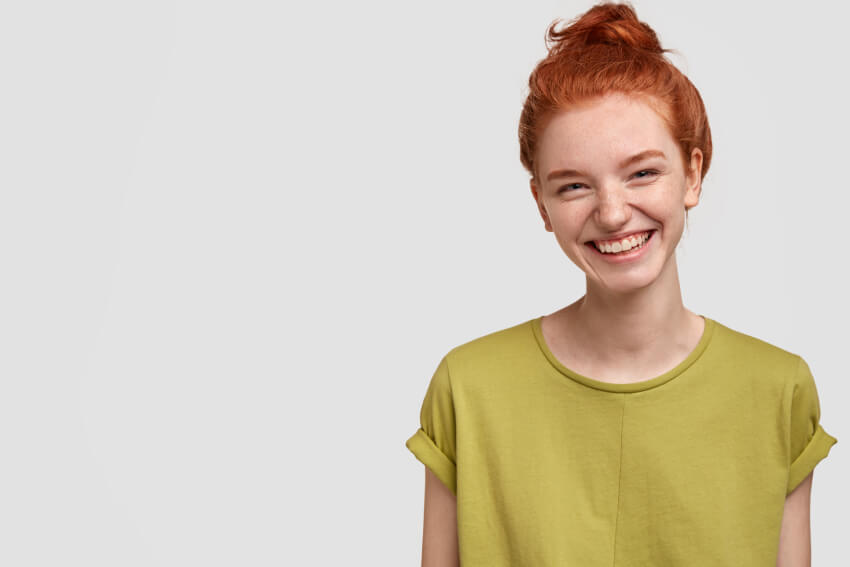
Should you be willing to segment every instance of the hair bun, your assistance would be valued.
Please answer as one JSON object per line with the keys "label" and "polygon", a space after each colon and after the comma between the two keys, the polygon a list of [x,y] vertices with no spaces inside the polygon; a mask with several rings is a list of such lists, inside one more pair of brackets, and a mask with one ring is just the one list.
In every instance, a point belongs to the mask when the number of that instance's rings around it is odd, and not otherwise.
{"label": "hair bun", "polygon": [[557,29],[562,20],[556,20],[549,28],[547,35],[547,43],[553,51],[586,47],[598,44],[617,46],[624,46],[635,49],[640,49],[660,54],[664,53],[657,36],[650,26],[640,21],[631,5],[626,3],[602,3],[593,7],[580,17],[571,21],[565,28]]}

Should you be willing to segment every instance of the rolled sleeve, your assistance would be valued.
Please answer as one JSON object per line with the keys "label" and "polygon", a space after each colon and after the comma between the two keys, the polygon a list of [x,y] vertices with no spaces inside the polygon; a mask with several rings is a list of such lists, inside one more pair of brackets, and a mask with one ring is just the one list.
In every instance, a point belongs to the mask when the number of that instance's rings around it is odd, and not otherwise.
{"label": "rolled sleeve", "polygon": [[457,491],[456,473],[457,469],[455,408],[449,373],[447,357],[443,357],[431,379],[420,412],[420,428],[404,443],[415,457],[427,467],[456,495]]}
{"label": "rolled sleeve", "polygon": [[790,494],[814,469],[817,464],[827,456],[832,446],[837,443],[837,439],[826,432],[820,423],[820,406],[816,385],[808,364],[800,356],[792,387],[792,395],[789,435],[789,470],[786,495]]}

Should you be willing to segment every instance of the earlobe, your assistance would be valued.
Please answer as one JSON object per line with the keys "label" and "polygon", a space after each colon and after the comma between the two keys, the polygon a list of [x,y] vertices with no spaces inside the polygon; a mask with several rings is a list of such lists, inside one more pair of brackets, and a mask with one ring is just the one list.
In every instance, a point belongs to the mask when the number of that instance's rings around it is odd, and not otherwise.
{"label": "earlobe", "polygon": [[703,156],[702,151],[698,148],[694,148],[691,155],[690,166],[689,172],[687,178],[687,184],[685,200],[686,210],[692,208],[698,204],[701,191],[702,171]]}

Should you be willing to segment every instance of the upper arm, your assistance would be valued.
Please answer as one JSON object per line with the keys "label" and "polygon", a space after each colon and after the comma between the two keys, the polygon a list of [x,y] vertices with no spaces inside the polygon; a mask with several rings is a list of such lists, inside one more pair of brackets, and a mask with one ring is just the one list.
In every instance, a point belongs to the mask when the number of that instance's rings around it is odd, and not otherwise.
{"label": "upper arm", "polygon": [[456,498],[452,491],[426,466],[425,495],[423,533],[422,567],[459,567],[459,554],[457,530],[457,505]]}
{"label": "upper arm", "polygon": [[813,478],[813,471],[786,497],[782,520],[778,555],[777,562],[777,567],[811,567],[810,507],[811,493]]}

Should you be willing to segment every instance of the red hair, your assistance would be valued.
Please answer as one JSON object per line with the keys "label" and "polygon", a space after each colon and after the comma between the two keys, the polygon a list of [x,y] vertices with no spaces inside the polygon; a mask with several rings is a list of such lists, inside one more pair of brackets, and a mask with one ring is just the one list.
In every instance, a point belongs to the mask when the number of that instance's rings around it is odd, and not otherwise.
{"label": "red hair", "polygon": [[535,160],[538,138],[551,117],[575,104],[613,91],[639,97],[652,106],[665,122],[680,147],[686,173],[692,149],[699,147],[703,154],[701,177],[705,177],[711,161],[712,147],[710,130],[703,102],[695,86],[663,54],[672,50],[662,48],[654,30],[639,20],[629,3],[599,3],[563,28],[557,29],[562,20],[556,20],[549,26],[546,37],[548,55],[538,63],[529,78],[529,92],[522,111],[519,127],[520,159],[532,177],[536,179]]}

